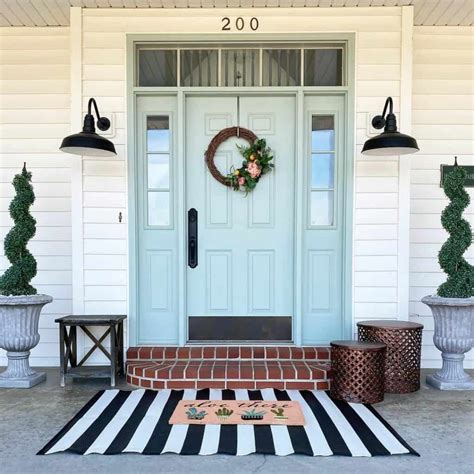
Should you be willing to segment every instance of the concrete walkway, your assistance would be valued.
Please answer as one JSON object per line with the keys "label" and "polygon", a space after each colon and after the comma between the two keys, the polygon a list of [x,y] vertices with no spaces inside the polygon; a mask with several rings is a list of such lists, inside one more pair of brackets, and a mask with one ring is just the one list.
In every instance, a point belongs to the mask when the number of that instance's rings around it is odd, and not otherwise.
{"label": "concrete walkway", "polygon": [[[256,455],[237,457],[219,455],[206,457],[198,456],[188,457],[169,454],[161,456],[144,456],[133,454],[114,456],[89,455],[83,456],[62,453],[48,456],[34,455],[82,406],[98,389],[109,388],[104,382],[94,381],[70,383],[64,390],[58,386],[58,369],[47,369],[48,378],[47,382],[30,390],[0,389],[0,470],[1,474],[34,473],[100,474],[105,473],[204,473],[208,474],[257,473],[369,473],[474,473],[474,392],[442,392],[423,386],[419,392],[407,395],[387,395],[385,401],[375,406],[380,412],[422,457],[400,456],[369,458],[320,457],[312,458],[295,455],[284,457]],[[120,388],[128,388],[125,383]]]}

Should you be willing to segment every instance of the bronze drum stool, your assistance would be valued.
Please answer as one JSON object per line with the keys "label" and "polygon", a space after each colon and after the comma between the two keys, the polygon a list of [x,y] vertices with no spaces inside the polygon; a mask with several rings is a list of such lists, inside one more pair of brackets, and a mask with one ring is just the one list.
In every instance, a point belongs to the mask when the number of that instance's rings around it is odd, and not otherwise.
{"label": "bronze drum stool", "polygon": [[423,324],[405,321],[389,320],[374,320],[372,321],[364,321],[357,323],[358,329],[358,337],[360,341],[382,342],[386,344],[387,348],[385,370],[385,392],[399,394],[413,392],[419,390],[420,386],[420,365],[422,334]]}
{"label": "bronze drum stool", "polygon": [[349,402],[362,403],[376,403],[382,401],[384,397],[384,365],[386,345],[382,343],[351,341],[332,341],[331,346],[331,357],[333,377],[331,383],[330,393],[333,398]]}

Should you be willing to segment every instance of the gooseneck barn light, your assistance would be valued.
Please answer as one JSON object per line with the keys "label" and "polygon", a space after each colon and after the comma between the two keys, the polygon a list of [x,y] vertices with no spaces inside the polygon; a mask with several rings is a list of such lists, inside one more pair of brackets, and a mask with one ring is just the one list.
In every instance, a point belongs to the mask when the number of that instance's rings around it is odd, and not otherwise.
{"label": "gooseneck barn light", "polygon": [[95,121],[92,113],[92,105],[94,106],[96,117],[97,115],[97,127],[102,131],[107,131],[110,127],[110,119],[100,116],[99,111],[95,99],[91,98],[88,103],[88,111],[84,119],[84,123],[82,132],[68,136],[64,138],[60,147],[61,151],[78,155],[107,157],[116,156],[116,151],[114,145],[111,141],[99,135],[95,131]]}
{"label": "gooseneck barn light", "polygon": [[[385,128],[382,133],[374,137],[367,140],[364,145],[362,150],[362,154],[367,155],[383,156],[392,155],[402,155],[416,153],[419,149],[416,139],[410,136],[397,131],[396,115],[393,112],[393,101],[391,97],[387,97],[382,114],[375,116],[372,121],[372,126],[377,129]],[[388,114],[387,114],[387,107],[389,107]]]}

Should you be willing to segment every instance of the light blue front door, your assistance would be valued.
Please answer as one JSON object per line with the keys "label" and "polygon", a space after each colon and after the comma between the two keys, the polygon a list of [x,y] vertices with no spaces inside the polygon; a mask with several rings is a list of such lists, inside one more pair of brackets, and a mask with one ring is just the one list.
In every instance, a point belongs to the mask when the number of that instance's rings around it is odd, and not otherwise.
{"label": "light blue front door", "polygon": [[[294,317],[293,287],[294,283],[294,185],[296,163],[295,142],[295,96],[259,97],[240,97],[240,125],[250,129],[260,138],[265,138],[274,153],[275,170],[262,177],[254,191],[246,195],[223,185],[213,178],[204,162],[204,152],[214,135],[223,129],[238,124],[237,96],[188,97],[186,103],[186,197],[187,209],[195,208],[198,213],[198,265],[194,268],[187,267],[187,317],[218,316],[279,316]],[[245,141],[232,138],[221,145],[216,153],[215,162],[221,173],[226,174],[233,165],[239,168],[243,159],[235,144],[246,145]]]}
{"label": "light blue front door", "polygon": [[[178,96],[142,96],[137,99],[136,116],[136,155],[134,159],[134,206],[136,213],[136,232],[130,236],[131,252],[136,253],[136,268],[130,268],[131,286],[136,289],[136,344],[178,344],[188,341],[188,318],[223,317],[284,317],[293,319],[293,333],[289,339],[306,344],[326,344],[331,340],[347,336],[347,309],[350,305],[348,284],[350,272],[350,242],[347,225],[347,184],[350,179],[349,157],[345,156],[345,96],[304,95],[297,104],[296,95],[246,96],[240,97],[240,124],[266,140],[274,153],[275,169],[261,179],[256,189],[247,196],[226,187],[214,179],[205,165],[204,154],[213,136],[221,130],[238,123],[237,97],[230,95],[185,96],[183,108],[178,107]],[[198,211],[198,265],[194,269],[187,266],[187,240],[186,215],[191,207]],[[220,171],[225,174],[233,164],[239,166],[242,159],[235,145],[243,140],[230,139],[218,149],[215,160]]]}

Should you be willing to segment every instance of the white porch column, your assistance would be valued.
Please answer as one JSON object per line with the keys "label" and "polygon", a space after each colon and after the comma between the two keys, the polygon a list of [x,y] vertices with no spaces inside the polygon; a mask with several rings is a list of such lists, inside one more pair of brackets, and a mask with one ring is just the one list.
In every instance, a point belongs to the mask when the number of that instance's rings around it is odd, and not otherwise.
{"label": "white porch column", "polygon": [[[411,155],[404,155],[399,157],[399,174],[398,205],[399,209],[398,226],[398,319],[409,320],[409,265],[410,243],[410,181]],[[400,95],[400,113],[399,130],[403,133],[411,135],[412,115],[412,79],[414,10],[414,6],[403,6],[402,10],[401,23],[401,72]]]}
{"label": "white porch column", "polygon": [[[70,155],[71,163],[71,207],[72,229],[72,306],[74,314],[84,314],[84,252],[83,229],[83,187],[82,156]],[[82,13],[82,9],[78,7],[70,7],[70,14],[70,115],[71,133],[78,133],[82,128]],[[78,344],[80,352],[83,344]]]}

